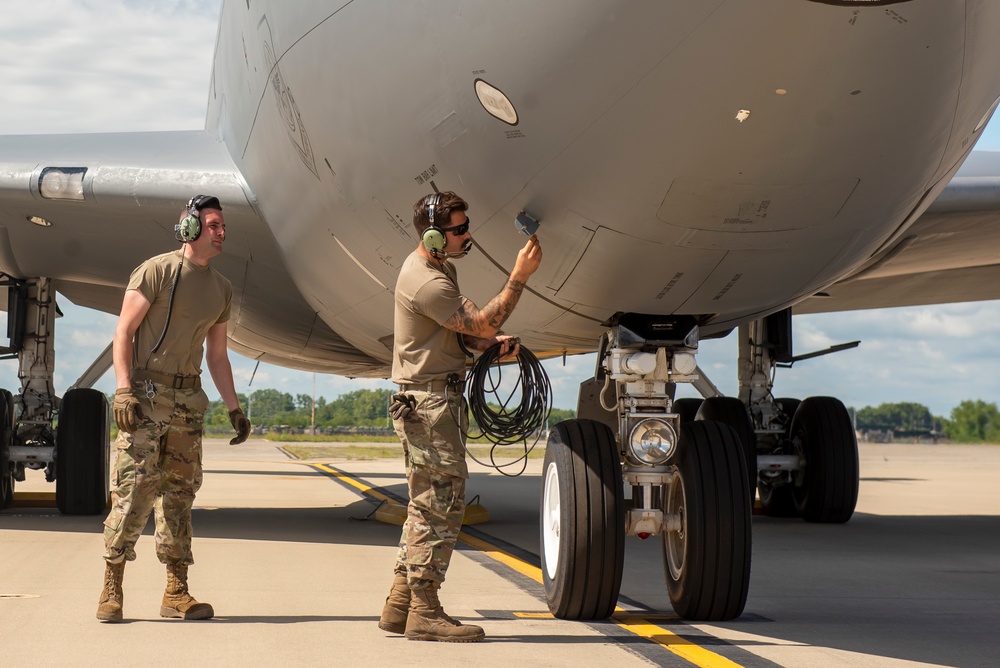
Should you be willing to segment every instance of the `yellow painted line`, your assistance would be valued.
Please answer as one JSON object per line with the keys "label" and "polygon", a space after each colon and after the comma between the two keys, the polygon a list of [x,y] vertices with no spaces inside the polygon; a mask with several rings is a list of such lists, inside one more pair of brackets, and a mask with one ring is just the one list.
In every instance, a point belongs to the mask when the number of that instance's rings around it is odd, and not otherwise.
{"label": "yellow painted line", "polygon": [[323,464],[310,464],[311,467],[321,470],[330,474],[339,480],[357,489],[363,493],[373,497],[381,501],[398,504],[395,500],[381,493],[357,479],[339,470]]}
{"label": "yellow painted line", "polygon": [[662,646],[673,653],[695,665],[707,668],[736,667],[740,665],[732,661],[649,622],[641,617],[621,615],[616,614],[613,620],[618,626],[635,634],[648,639]]}
{"label": "yellow painted line", "polygon": [[542,574],[540,569],[522,560],[481,539],[472,536],[462,531],[457,539],[478,550],[537,582],[542,584]]}
{"label": "yellow painted line", "polygon": [[556,619],[551,613],[531,612],[514,612],[513,615],[518,618],[527,619]]}
{"label": "yellow painted line", "polygon": [[[617,606],[611,620],[618,626],[634,634],[658,644],[686,661],[703,668],[739,668],[739,664],[706,649],[661,627],[651,623],[644,617],[630,613]],[[462,531],[457,539],[541,584],[542,574],[540,569],[486,541],[470,535]],[[355,478],[337,469],[321,464],[310,464],[310,466],[328,473],[364,493],[380,500],[396,503],[393,499],[377,491]],[[516,617],[527,618],[552,618],[550,613],[514,613]],[[655,618],[664,618],[661,614]]]}

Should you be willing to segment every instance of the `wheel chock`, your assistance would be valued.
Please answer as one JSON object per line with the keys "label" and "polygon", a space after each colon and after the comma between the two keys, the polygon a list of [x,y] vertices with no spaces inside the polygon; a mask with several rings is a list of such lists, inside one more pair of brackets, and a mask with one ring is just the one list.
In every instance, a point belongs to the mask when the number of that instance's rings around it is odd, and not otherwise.
{"label": "wheel chock", "polygon": [[489,514],[487,510],[482,504],[478,503],[479,496],[477,495],[466,506],[465,512],[463,520],[463,525],[472,525],[482,523],[489,520]]}
{"label": "wheel chock", "polygon": [[407,508],[399,504],[386,501],[379,505],[375,512],[375,519],[380,522],[402,526],[406,520],[407,514]]}
{"label": "wheel chock", "polygon": [[15,491],[9,507],[14,508],[56,508],[56,496],[55,492],[41,491]]}

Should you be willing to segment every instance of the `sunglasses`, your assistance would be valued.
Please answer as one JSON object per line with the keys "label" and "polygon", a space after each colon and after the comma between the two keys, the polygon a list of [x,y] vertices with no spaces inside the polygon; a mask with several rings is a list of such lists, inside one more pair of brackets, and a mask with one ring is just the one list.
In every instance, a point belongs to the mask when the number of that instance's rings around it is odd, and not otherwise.
{"label": "sunglasses", "polygon": [[462,224],[457,226],[446,228],[441,228],[443,232],[450,232],[456,236],[461,236],[467,233],[470,225],[470,221],[468,217],[466,217],[466,221]]}

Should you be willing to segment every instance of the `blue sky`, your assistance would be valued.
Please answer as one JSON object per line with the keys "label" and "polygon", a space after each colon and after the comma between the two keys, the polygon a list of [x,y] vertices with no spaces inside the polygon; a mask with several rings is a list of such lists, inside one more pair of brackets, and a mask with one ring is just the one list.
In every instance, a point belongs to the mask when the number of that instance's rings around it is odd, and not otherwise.
{"label": "blue sky", "polygon": [[[8,3],[0,30],[0,87],[6,104],[0,106],[0,134],[19,134],[202,129],[220,1],[212,0],[38,0],[30,3]],[[779,370],[774,393],[780,396],[832,395],[857,408],[884,402],[913,401],[929,406],[934,414],[946,416],[964,398],[1000,402],[1000,302],[971,303],[795,317],[794,345],[797,355],[846,341],[861,340],[860,348],[796,364],[793,369]],[[115,317],[83,309],[61,300],[64,316],[56,324],[56,390],[60,393],[72,384],[112,339]],[[386,381],[347,379],[261,364],[250,386],[255,363],[231,352],[238,392],[271,387],[293,394],[313,394],[329,399],[355,389],[392,386]],[[736,335],[702,343],[698,363],[726,395],[736,392]],[[575,408],[577,385],[594,372],[594,354],[547,362],[556,407]],[[18,390],[17,361],[0,361],[0,387]],[[994,120],[985,130],[976,148],[1000,150],[1000,121]],[[107,373],[96,387],[113,392],[113,373]],[[209,396],[219,397],[206,373]],[[695,396],[691,388],[681,388],[680,395]]]}

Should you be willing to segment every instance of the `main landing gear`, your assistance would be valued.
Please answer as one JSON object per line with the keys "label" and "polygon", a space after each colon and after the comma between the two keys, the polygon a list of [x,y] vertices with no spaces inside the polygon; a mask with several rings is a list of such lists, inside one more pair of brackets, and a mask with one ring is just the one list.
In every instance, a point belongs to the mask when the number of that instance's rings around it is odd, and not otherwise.
{"label": "main landing gear", "polygon": [[[849,415],[841,402],[833,398],[775,399],[771,396],[774,367],[781,361],[792,363],[790,344],[783,348],[776,340],[790,340],[790,314],[762,320],[740,329],[740,398],[723,397],[696,365],[698,329],[695,318],[619,314],[602,340],[595,377],[582,384],[577,419],[563,422],[551,430],[544,464],[541,509],[541,558],[544,588],[551,613],[563,619],[603,619],[614,613],[622,580],[624,536],[662,536],[665,581],[671,603],[682,619],[718,622],[737,618],[744,610],[749,589],[752,537],[751,510],[758,490],[764,512],[776,516],[800,516],[810,522],[847,522],[857,501],[858,475],[857,447]],[[677,382],[692,382],[706,400],[672,399]]]}
{"label": "main landing gear", "polygon": [[775,517],[800,517],[808,522],[825,523],[845,523],[852,517],[857,502],[859,483],[858,449],[853,423],[842,402],[832,397],[812,397],[802,400],[773,397],[772,391],[775,369],[779,366],[790,367],[794,362],[856,346],[857,342],[836,346],[827,350],[798,357],[791,355],[791,312],[786,310],[739,328],[739,399],[749,410],[757,439],[757,486],[764,514]]}
{"label": "main landing gear", "polygon": [[8,329],[11,344],[0,350],[3,359],[18,358],[21,393],[15,396],[7,390],[0,390],[0,509],[7,508],[12,502],[16,483],[25,481],[25,469],[44,470],[47,482],[56,482],[56,505],[64,515],[101,514],[107,507],[109,488],[110,418],[107,398],[99,391],[81,386],[68,390],[61,399],[55,396],[53,385],[54,359],[54,327],[56,308],[51,280],[43,278],[28,281],[4,277],[0,285],[8,287]]}

